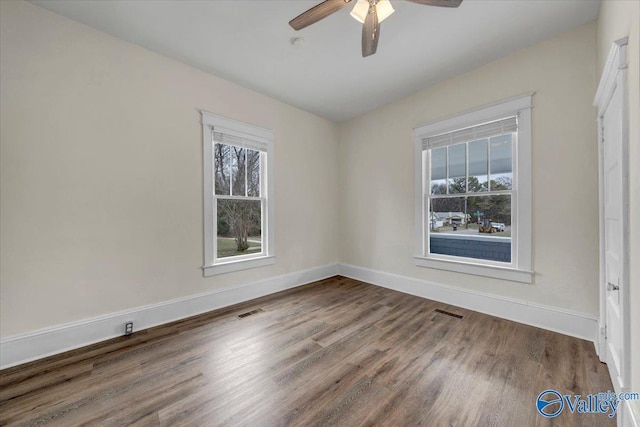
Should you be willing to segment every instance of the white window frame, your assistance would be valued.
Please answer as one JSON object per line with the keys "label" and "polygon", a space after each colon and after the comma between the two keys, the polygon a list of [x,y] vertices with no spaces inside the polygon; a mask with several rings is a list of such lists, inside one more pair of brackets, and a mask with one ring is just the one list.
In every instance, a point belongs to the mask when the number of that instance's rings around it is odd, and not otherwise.
{"label": "white window frame", "polygon": [[[531,117],[533,92],[525,95],[511,98],[414,128],[415,156],[415,249],[414,262],[418,266],[526,283],[532,283],[534,274],[532,270],[532,214]],[[428,212],[425,202],[430,190],[427,186],[427,179],[430,175],[427,150],[423,149],[423,139],[501,119],[516,115],[518,120],[517,142],[513,146],[514,157],[512,202],[512,263],[501,263],[492,261],[434,254],[429,254],[426,228]]]}
{"label": "white window frame", "polygon": [[[274,186],[273,145],[274,135],[271,130],[203,111],[201,111],[202,118],[204,191],[204,277],[269,265],[275,263],[274,221]],[[214,131],[252,141],[266,156],[261,156],[261,190],[263,194],[259,197],[238,197],[244,200],[262,200],[263,219],[262,224],[262,252],[258,253],[221,258],[217,258],[216,254],[217,230],[217,213],[216,208],[217,198],[215,194],[213,173],[214,169],[213,135]]]}

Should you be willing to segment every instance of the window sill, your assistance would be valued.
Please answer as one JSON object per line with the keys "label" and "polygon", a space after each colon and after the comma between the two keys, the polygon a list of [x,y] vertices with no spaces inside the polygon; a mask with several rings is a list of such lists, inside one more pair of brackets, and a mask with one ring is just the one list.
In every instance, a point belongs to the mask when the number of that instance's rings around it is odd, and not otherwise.
{"label": "window sill", "polygon": [[275,256],[261,256],[263,257],[248,259],[231,261],[203,267],[205,277],[232,272],[238,271],[275,264]]}
{"label": "window sill", "polygon": [[480,276],[490,277],[499,279],[531,284],[533,281],[533,271],[522,270],[506,267],[479,264],[470,262],[454,261],[430,258],[422,256],[414,256],[415,265],[422,267],[431,268],[456,272]]}

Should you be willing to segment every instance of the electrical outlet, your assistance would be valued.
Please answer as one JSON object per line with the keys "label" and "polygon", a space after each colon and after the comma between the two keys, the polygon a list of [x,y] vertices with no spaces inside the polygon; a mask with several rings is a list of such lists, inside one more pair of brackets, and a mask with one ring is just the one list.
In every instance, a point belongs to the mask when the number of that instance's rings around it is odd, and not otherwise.
{"label": "electrical outlet", "polygon": [[133,322],[127,322],[125,325],[125,335],[131,335],[133,332]]}

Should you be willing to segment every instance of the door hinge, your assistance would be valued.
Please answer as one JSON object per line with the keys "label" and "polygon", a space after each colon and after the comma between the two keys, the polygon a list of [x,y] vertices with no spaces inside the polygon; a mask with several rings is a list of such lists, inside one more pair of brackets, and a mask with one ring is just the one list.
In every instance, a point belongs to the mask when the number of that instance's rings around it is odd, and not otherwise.
{"label": "door hinge", "polygon": [[600,328],[601,335],[602,335],[604,339],[607,339],[607,326],[605,325]]}

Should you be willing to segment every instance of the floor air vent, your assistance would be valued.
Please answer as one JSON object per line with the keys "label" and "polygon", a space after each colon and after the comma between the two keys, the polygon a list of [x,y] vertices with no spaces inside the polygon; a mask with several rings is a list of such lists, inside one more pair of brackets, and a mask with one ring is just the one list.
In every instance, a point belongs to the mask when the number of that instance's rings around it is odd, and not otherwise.
{"label": "floor air vent", "polygon": [[436,312],[450,316],[460,319],[464,318],[463,317],[463,315],[457,314],[447,311],[439,309],[435,309],[435,313]]}
{"label": "floor air vent", "polygon": [[238,315],[239,318],[243,318],[260,312],[263,312],[264,310],[260,308],[261,309],[256,309],[242,314]]}

